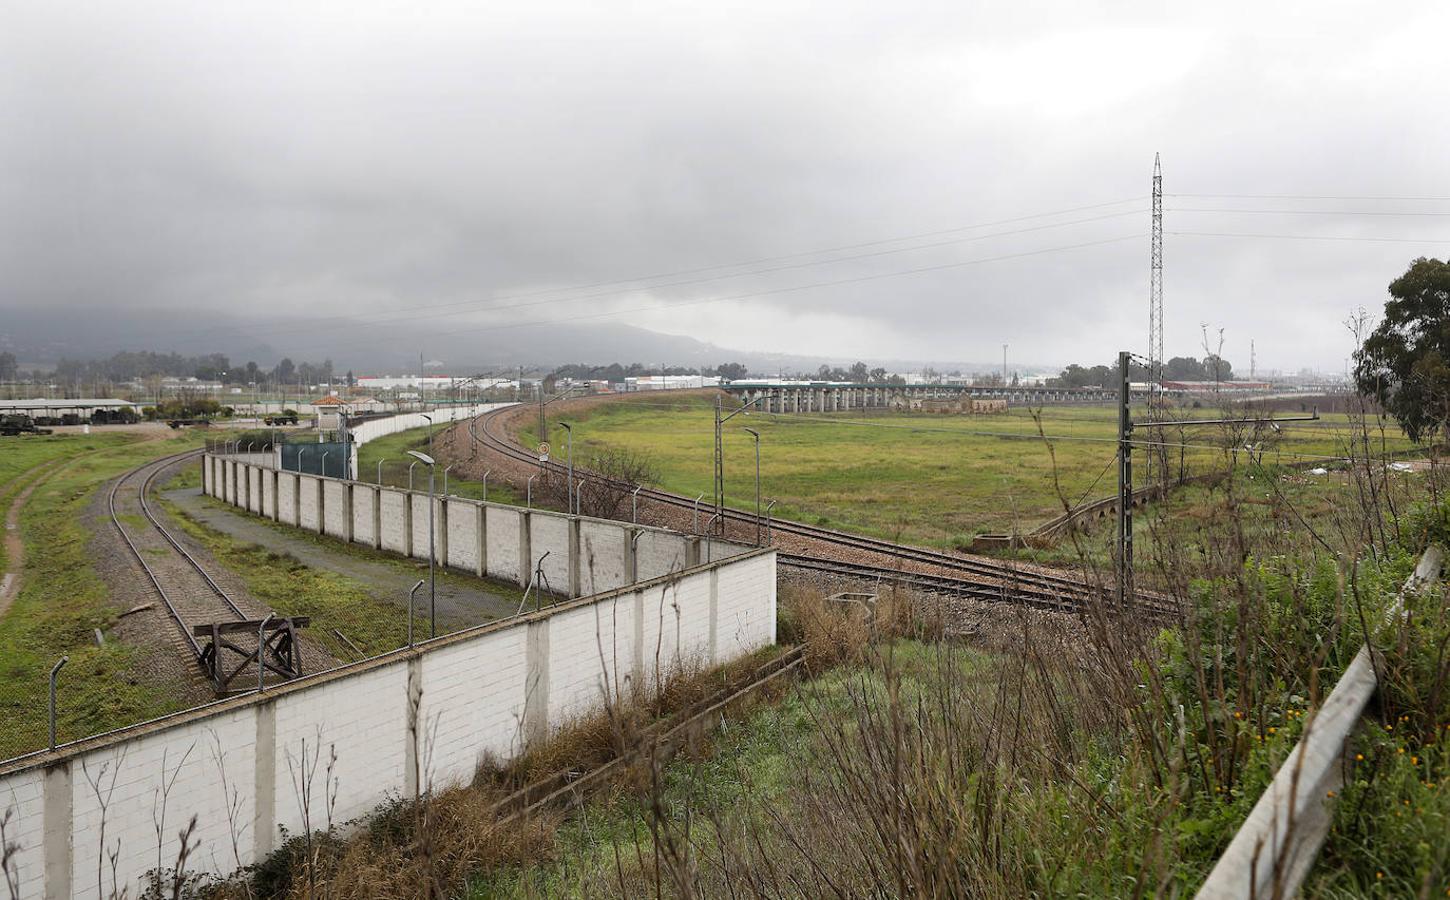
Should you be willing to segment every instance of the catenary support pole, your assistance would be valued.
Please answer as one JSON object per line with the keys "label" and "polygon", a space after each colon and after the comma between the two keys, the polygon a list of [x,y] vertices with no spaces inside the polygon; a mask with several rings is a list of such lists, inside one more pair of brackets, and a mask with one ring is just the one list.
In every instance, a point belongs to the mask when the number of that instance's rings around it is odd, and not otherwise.
{"label": "catenary support pole", "polygon": [[1130,409],[1130,373],[1131,353],[1122,350],[1119,354],[1118,453],[1119,468],[1117,532],[1118,544],[1118,598],[1120,606],[1125,608],[1133,599],[1133,539],[1131,445],[1132,424]]}

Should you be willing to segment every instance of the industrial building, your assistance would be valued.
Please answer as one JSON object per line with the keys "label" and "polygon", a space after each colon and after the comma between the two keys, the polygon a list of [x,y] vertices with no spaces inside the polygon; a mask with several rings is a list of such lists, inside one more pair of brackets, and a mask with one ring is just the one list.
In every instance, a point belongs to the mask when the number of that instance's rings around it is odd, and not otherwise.
{"label": "industrial building", "polygon": [[0,400],[0,415],[25,415],[34,419],[40,424],[79,424],[83,422],[100,423],[139,418],[140,407],[133,402],[114,398],[79,398],[71,399],[37,398],[26,400]]}

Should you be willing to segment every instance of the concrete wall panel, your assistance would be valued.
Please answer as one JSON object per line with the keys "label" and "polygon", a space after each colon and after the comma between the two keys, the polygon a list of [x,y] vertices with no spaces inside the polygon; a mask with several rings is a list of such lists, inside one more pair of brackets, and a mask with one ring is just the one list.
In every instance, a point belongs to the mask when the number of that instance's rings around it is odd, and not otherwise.
{"label": "concrete wall panel", "polygon": [[431,769],[428,774],[436,787],[468,782],[484,759],[508,760],[523,750],[521,726],[525,701],[526,658],[525,651],[526,628],[514,628],[428,653],[422,658],[422,696],[419,719],[432,744]]}
{"label": "concrete wall panel", "polygon": [[570,721],[605,707],[606,703],[616,703],[626,696],[630,687],[634,653],[634,595],[626,594],[555,616],[550,621],[549,648],[549,722],[556,728]]}
{"label": "concrete wall panel", "polygon": [[637,580],[643,581],[680,571],[687,567],[688,560],[687,541],[684,536],[676,533],[653,530],[648,530],[637,540],[636,547]]}
{"label": "concrete wall panel", "polygon": [[479,545],[478,522],[478,503],[451,497],[446,503],[447,511],[447,565],[456,568],[472,572],[477,570]]}
{"label": "concrete wall panel", "polygon": [[286,524],[297,525],[298,480],[300,476],[296,473],[278,472],[278,505],[279,511],[278,520]]}
{"label": "concrete wall panel", "polygon": [[309,531],[319,531],[321,511],[319,507],[319,484],[321,479],[316,476],[303,474],[299,476],[299,497],[300,497],[298,526]]}
{"label": "concrete wall panel", "polygon": [[[403,793],[405,752],[408,736],[408,664],[398,663],[349,678],[324,683],[308,691],[287,694],[276,703],[275,748],[276,820],[292,834],[304,833],[300,803],[309,786],[303,778],[303,765],[317,773],[310,785],[312,828],[325,828],[329,788],[337,792],[333,821],[339,824],[372,811],[385,795]],[[327,770],[334,750],[336,757],[329,780]]]}
{"label": "concrete wall panel", "polygon": [[523,514],[515,508],[493,505],[489,505],[486,517],[487,563],[487,575],[509,581],[520,581],[528,569],[527,562],[521,565],[520,554],[520,531],[522,526]]}
{"label": "concrete wall panel", "polygon": [[579,577],[581,594],[587,595],[621,587],[630,582],[626,564],[629,529],[619,523],[585,520],[580,523],[579,551],[580,555]]}
{"label": "concrete wall panel", "polygon": [[333,479],[323,481],[323,519],[324,533],[343,540],[347,540],[349,527],[348,492],[346,482]]}
{"label": "concrete wall panel", "polygon": [[527,567],[531,572],[546,552],[548,556],[543,562],[543,571],[553,593],[564,594],[570,590],[570,542],[569,538],[570,524],[569,518],[561,514],[552,514],[535,511],[530,515],[530,559]]}
{"label": "concrete wall panel", "polygon": [[13,861],[13,873],[18,880],[19,897],[42,897],[45,879],[44,826],[44,804],[43,786],[45,777],[41,768],[19,773],[12,779],[5,779],[4,789],[0,791],[0,817],[10,810],[12,817],[11,824],[7,828],[7,839],[17,847]]}
{"label": "concrete wall panel", "polygon": [[358,482],[353,488],[353,537],[355,542],[372,547],[377,539],[374,533],[374,518],[377,499],[377,490],[373,487]]}
{"label": "concrete wall panel", "polygon": [[389,489],[381,489],[381,509],[382,549],[397,553],[407,554],[408,542],[406,530],[408,518],[406,508],[408,497],[406,492]]}
{"label": "concrete wall panel", "polygon": [[[244,709],[210,718],[206,728],[168,729],[87,754],[72,764],[71,795],[72,862],[70,895],[77,898],[109,897],[129,889],[132,897],[140,893],[136,885],[141,874],[157,866],[157,838],[154,817],[166,816],[160,851],[164,866],[176,860],[179,831],[195,814],[198,826],[192,837],[213,852],[194,854],[189,870],[221,874],[235,868],[228,818],[220,787],[217,744],[220,740],[228,776],[240,789],[240,819],[251,822],[255,761],[250,744],[255,738],[255,711]],[[250,834],[241,836],[240,855],[244,861],[251,858]],[[117,853],[116,866],[121,884],[112,884],[110,853]],[[174,781],[164,801],[157,790],[163,781]],[[100,842],[103,818],[105,830],[105,850]],[[98,862],[102,871],[98,891]]]}
{"label": "concrete wall panel", "polygon": [[[416,558],[427,559],[429,550],[429,496],[425,493],[413,493],[410,499],[412,506],[412,555]],[[438,531],[441,527],[441,516],[435,500],[434,516],[435,549],[439,548],[442,542],[438,537]]]}

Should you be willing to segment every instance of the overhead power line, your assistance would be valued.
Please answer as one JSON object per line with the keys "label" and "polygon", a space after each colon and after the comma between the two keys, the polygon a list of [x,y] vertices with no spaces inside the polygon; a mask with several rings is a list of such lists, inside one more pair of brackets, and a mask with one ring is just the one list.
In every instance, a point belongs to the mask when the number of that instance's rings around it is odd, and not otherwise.
{"label": "overhead power line", "polygon": [[1385,217],[1450,217],[1450,211],[1381,211],[1377,210],[1267,209],[1221,208],[1197,208],[1175,207],[1168,211],[1176,213],[1213,213],[1236,214],[1299,215],[1343,216],[1348,217],[1364,216]]}
{"label": "overhead power line", "polygon": [[1177,236],[1271,239],[1314,241],[1356,242],[1424,244],[1441,244],[1450,243],[1450,238],[1401,238],[1358,236],[1294,235],[1284,234],[1207,232],[1193,231],[1173,231],[1167,233]]}
{"label": "overhead power line", "polygon": [[1450,197],[1428,196],[1404,196],[1327,195],[1259,194],[1224,194],[1202,193],[1173,193],[1166,196],[1174,197],[1204,199],[1257,199],[1280,200],[1331,200],[1354,201],[1394,201],[1417,202],[1450,202]]}

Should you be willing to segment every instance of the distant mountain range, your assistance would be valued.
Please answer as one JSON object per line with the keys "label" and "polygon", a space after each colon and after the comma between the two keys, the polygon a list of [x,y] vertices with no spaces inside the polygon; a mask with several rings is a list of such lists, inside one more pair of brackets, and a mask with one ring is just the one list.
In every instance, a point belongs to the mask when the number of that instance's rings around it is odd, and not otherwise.
{"label": "distant mountain range", "polygon": [[[484,329],[439,334],[434,326],[392,321],[381,327],[346,319],[306,320],[259,319],[223,312],[180,314],[175,310],[82,308],[61,310],[31,309],[8,310],[0,321],[0,350],[14,352],[22,369],[47,368],[62,359],[96,359],[122,351],[175,352],[186,355],[223,353],[239,366],[250,360],[268,369],[284,356],[297,362],[333,360],[336,372],[401,373],[417,371],[420,351],[431,368],[457,373],[501,370],[519,366],[547,368],[568,363],[607,364],[614,362],[703,367],[739,361],[757,375],[784,371],[813,371],[822,365],[847,366],[856,359],[766,353],[722,347],[692,338],[663,334],[620,323],[561,324],[502,332],[495,339]],[[941,371],[996,371],[999,366],[958,362],[867,359],[866,363],[893,371],[915,371],[928,364]]]}

